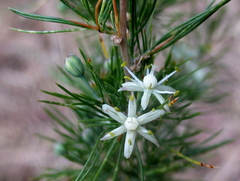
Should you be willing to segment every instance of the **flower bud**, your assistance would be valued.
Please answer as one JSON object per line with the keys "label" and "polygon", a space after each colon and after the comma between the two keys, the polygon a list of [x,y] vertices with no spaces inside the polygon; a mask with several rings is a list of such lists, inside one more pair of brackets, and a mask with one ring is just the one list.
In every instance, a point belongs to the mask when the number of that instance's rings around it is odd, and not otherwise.
{"label": "flower bud", "polygon": [[63,156],[67,154],[67,152],[68,152],[65,144],[60,142],[56,142],[58,143],[55,143],[54,148],[54,153],[58,155],[62,155]]}
{"label": "flower bud", "polygon": [[81,61],[78,56],[74,54],[70,54],[66,59],[64,65],[65,68],[67,72],[71,74],[72,76],[76,77],[80,77],[84,76],[84,67]]}
{"label": "flower bud", "polygon": [[84,141],[89,144],[92,144],[94,139],[94,132],[90,129],[85,129],[82,133],[82,137],[83,141]]}

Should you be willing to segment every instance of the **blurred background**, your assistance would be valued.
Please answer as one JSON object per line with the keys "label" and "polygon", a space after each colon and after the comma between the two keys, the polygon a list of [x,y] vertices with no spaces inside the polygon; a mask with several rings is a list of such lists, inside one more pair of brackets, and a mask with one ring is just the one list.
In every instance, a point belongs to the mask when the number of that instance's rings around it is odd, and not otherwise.
{"label": "blurred background", "polygon": [[[75,166],[63,158],[54,154],[52,144],[33,135],[37,133],[55,138],[57,137],[51,127],[51,120],[45,113],[43,109],[44,105],[36,100],[49,98],[39,90],[60,91],[54,83],[58,81],[58,78],[53,76],[53,71],[58,65],[62,66],[65,58],[70,53],[74,53],[78,54],[78,46],[75,40],[80,33],[51,34],[45,35],[29,34],[17,32],[9,29],[9,27],[31,30],[56,30],[63,29],[65,26],[57,24],[30,20],[18,16],[11,12],[6,8],[11,7],[27,12],[65,18],[69,16],[62,13],[60,5],[57,0],[53,1],[40,0],[36,1],[26,0],[11,0],[5,1],[1,0],[0,9],[0,15],[1,19],[0,24],[0,77],[0,181],[7,181],[13,180],[20,181],[24,181],[43,172],[45,168],[50,167],[58,168]],[[206,154],[200,157],[209,164],[220,165],[218,169],[211,169],[200,167],[189,168],[187,172],[173,176],[178,180],[230,181],[236,181],[240,180],[240,116],[239,108],[240,96],[240,85],[238,80],[240,69],[240,2],[232,0],[226,7],[226,14],[222,23],[229,23],[230,29],[225,38],[216,44],[213,51],[218,52],[224,47],[229,48],[229,52],[218,61],[225,68],[220,70],[215,78],[219,80],[223,79],[229,82],[226,84],[218,85],[220,91],[230,94],[221,101],[221,105],[215,105],[217,110],[212,114],[202,116],[193,123],[202,128],[206,128],[212,133],[216,132],[223,129],[223,132],[216,138],[215,142],[226,139],[236,139],[230,144]],[[62,112],[67,115],[71,114],[67,108],[60,108]],[[179,6],[183,9],[187,7]],[[204,6],[199,8],[203,10]],[[212,107],[211,110],[216,108]]]}

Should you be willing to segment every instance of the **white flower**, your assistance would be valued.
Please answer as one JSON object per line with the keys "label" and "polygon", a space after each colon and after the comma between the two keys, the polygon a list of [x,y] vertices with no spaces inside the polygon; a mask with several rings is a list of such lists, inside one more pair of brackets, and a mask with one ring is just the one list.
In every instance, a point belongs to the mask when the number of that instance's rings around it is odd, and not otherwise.
{"label": "white flower", "polygon": [[151,130],[148,130],[142,126],[142,125],[152,121],[158,118],[166,112],[163,110],[153,110],[149,112],[138,117],[136,115],[136,100],[133,93],[132,93],[129,101],[128,110],[128,117],[127,117],[116,108],[114,108],[106,104],[105,103],[102,107],[103,111],[109,115],[111,117],[118,122],[122,124],[121,126],[113,130],[105,135],[101,140],[107,140],[113,138],[122,134],[126,132],[125,144],[124,149],[124,157],[129,158],[133,150],[134,146],[135,140],[137,133],[141,134],[144,137],[159,147],[159,145]]}
{"label": "white flower", "polygon": [[[145,110],[149,102],[149,100],[152,93],[158,100],[161,104],[165,102],[165,99],[160,95],[163,94],[173,94],[177,91],[169,86],[164,85],[160,85],[164,82],[175,73],[177,72],[175,71],[168,75],[158,82],[157,81],[156,77],[154,76],[154,72],[157,66],[153,65],[152,64],[152,68],[150,73],[149,74],[149,69],[147,69],[147,74],[143,79],[143,81],[141,81],[125,66],[126,69],[134,79],[129,79],[133,82],[126,82],[122,84],[122,88],[121,88],[117,91],[125,91],[123,90],[130,91],[139,91],[144,92],[141,101],[141,105],[143,109],[144,110]],[[165,105],[164,108],[168,111],[170,111],[168,105]]]}

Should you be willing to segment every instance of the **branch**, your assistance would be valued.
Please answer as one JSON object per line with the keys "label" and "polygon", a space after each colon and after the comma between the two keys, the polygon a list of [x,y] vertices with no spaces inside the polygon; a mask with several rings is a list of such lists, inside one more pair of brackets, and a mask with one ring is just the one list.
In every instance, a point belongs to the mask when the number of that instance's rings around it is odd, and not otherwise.
{"label": "branch", "polygon": [[[120,44],[121,51],[122,53],[123,61],[126,62],[127,62],[127,67],[130,68],[131,64],[131,63],[128,51],[127,35],[126,31],[127,27],[127,20],[126,16],[127,10],[127,0],[120,0],[120,30],[122,41]],[[127,70],[123,70],[125,71],[125,75],[129,77],[130,75]]]}

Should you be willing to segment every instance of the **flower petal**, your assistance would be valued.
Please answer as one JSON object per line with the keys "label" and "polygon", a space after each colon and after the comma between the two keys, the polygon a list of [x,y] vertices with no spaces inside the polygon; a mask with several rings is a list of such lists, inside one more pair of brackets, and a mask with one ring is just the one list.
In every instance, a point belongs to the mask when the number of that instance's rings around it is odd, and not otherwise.
{"label": "flower petal", "polygon": [[139,126],[137,130],[137,132],[145,138],[153,143],[157,146],[159,147],[159,144],[157,140],[153,134],[150,134],[153,132],[148,131],[148,130],[141,126]]}
{"label": "flower petal", "polygon": [[107,140],[113,138],[122,134],[127,131],[127,130],[124,125],[121,126],[115,129],[108,133],[102,138],[99,140]]}
{"label": "flower petal", "polygon": [[133,72],[130,71],[127,67],[126,65],[125,67],[126,69],[129,73],[136,81],[141,82],[133,73]]}
{"label": "flower petal", "polygon": [[140,126],[141,125],[142,125],[152,121],[160,117],[160,116],[165,114],[165,111],[163,110],[153,110],[155,111],[151,111],[138,117],[137,120]]}
{"label": "flower petal", "polygon": [[154,91],[155,90],[163,92],[170,92],[175,93],[176,91],[176,90],[169,86],[165,85],[158,85],[154,87]]}
{"label": "flower petal", "polygon": [[[165,102],[165,99],[159,94],[155,92],[153,92],[153,93],[158,100],[161,104]],[[164,108],[169,112],[170,112],[170,110],[167,104],[163,106],[165,107]]]}
{"label": "flower petal", "polygon": [[130,100],[129,98],[128,111],[128,117],[136,117],[136,101],[133,91],[131,94]]}
{"label": "flower petal", "polygon": [[118,122],[122,124],[124,124],[125,120],[126,122],[127,117],[122,113],[117,111],[117,110],[110,106],[106,104],[105,104],[103,105],[102,106],[102,110],[112,118]]}
{"label": "flower petal", "polygon": [[168,91],[163,91],[155,90],[153,91],[159,94],[174,94],[176,92]]}
{"label": "flower petal", "polygon": [[156,84],[159,85],[161,84],[169,78],[178,71],[175,71],[166,76],[161,80]]}
{"label": "flower petal", "polygon": [[148,105],[151,94],[152,94],[152,90],[148,89],[144,89],[144,91],[141,101],[141,105],[143,109],[144,111]]}
{"label": "flower petal", "polygon": [[134,147],[135,141],[135,140],[137,133],[136,131],[127,130],[126,138],[125,139],[124,152],[124,156],[128,159],[132,153]]}
{"label": "flower petal", "polygon": [[122,84],[122,88],[119,89],[118,92],[126,90],[127,91],[143,91],[143,86],[139,86],[136,82],[127,82]]}

